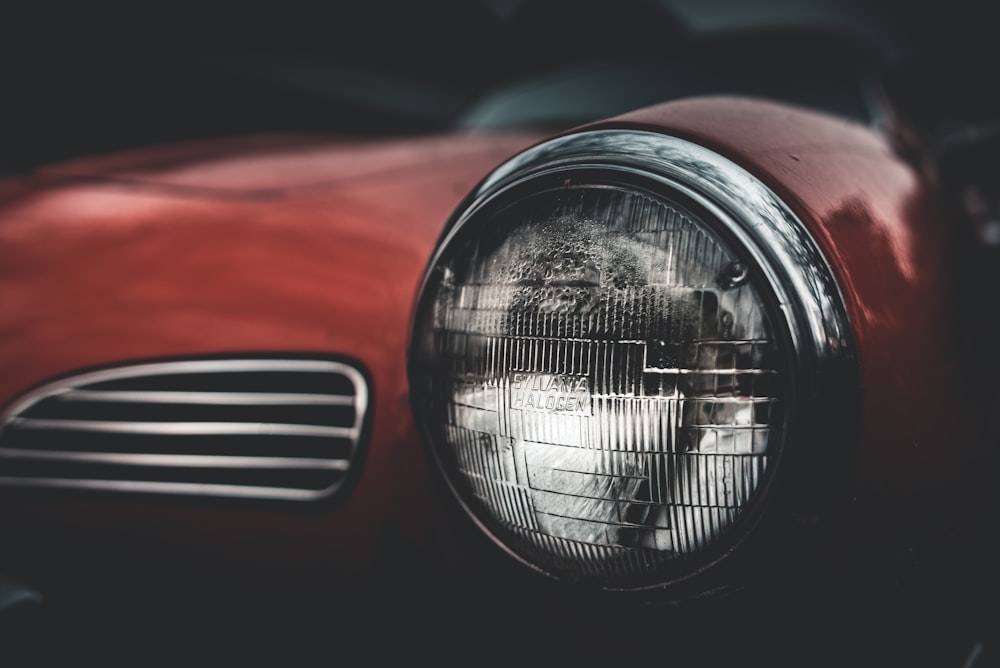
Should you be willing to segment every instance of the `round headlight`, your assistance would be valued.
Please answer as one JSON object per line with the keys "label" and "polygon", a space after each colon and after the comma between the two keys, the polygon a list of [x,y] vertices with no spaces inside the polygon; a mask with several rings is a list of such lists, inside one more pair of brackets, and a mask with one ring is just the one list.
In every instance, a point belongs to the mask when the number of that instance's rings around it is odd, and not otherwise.
{"label": "round headlight", "polygon": [[696,573],[734,549],[755,525],[792,434],[807,337],[818,327],[824,340],[812,342],[813,353],[829,354],[830,340],[843,339],[842,320],[821,315],[836,290],[813,245],[789,211],[749,174],[712,152],[671,137],[642,132],[600,131],[562,138],[531,150],[494,173],[455,217],[427,273],[416,316],[411,354],[411,386],[417,421],[447,482],[478,525],[508,552],[542,573],[607,589],[637,589],[664,585]]}

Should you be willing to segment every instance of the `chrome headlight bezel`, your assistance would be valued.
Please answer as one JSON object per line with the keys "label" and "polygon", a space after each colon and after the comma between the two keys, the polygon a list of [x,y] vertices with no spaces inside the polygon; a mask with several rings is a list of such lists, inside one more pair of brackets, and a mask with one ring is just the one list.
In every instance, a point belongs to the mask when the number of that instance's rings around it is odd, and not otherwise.
{"label": "chrome headlight bezel", "polygon": [[[579,182],[618,182],[663,193],[710,218],[719,234],[744,257],[757,282],[766,287],[767,310],[776,314],[777,333],[788,356],[790,407],[783,414],[783,434],[778,470],[770,470],[749,510],[725,539],[683,565],[664,569],[655,580],[645,582],[596,580],[585,583],[603,590],[643,590],[663,588],[698,577],[739,549],[755,531],[766,511],[774,505],[770,488],[779,484],[794,491],[785,495],[786,514],[813,514],[840,468],[830,464],[846,458],[833,450],[850,442],[858,414],[857,367],[853,339],[846,311],[834,274],[811,234],[786,204],[757,177],[724,156],[690,141],[655,132],[625,129],[601,129],[570,134],[540,144],[516,156],[492,172],[460,206],[448,224],[425,274],[417,304],[409,362],[411,394],[421,434],[456,499],[479,528],[505,551],[534,570],[560,580],[575,579],[538,565],[511,548],[468,502],[466,491],[449,474],[424,420],[428,395],[422,381],[431,372],[420,359],[422,320],[428,313],[428,288],[439,280],[440,264],[449,247],[466,234],[473,234],[476,223],[487,213],[538,190],[572,186]],[[831,472],[819,486],[815,478],[824,467]]]}

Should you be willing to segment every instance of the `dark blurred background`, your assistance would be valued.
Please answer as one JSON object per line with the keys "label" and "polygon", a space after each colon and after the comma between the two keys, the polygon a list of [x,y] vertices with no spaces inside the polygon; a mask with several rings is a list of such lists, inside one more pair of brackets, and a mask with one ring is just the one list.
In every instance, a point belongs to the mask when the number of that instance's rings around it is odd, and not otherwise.
{"label": "dark blurred background", "polygon": [[[845,46],[880,72],[932,133],[945,131],[949,124],[999,117],[992,40],[995,28],[984,3],[967,0],[928,3],[846,0],[624,0],[604,2],[541,0],[436,0],[417,2],[373,1],[300,5],[293,3],[249,3],[238,6],[133,3],[110,8],[83,4],[6,6],[0,21],[0,172],[14,173],[63,158],[176,139],[261,131],[376,133],[431,132],[455,126],[487,94],[543,72],[596,58],[668,55],[687,64],[713,58],[712,42],[765,29],[776,39],[749,38],[748,57],[774,45],[769,62],[840,63],[846,58]],[[819,46],[811,38],[783,41],[802,27],[801,35],[829,31],[832,37]],[[815,52],[802,61],[805,48]]]}

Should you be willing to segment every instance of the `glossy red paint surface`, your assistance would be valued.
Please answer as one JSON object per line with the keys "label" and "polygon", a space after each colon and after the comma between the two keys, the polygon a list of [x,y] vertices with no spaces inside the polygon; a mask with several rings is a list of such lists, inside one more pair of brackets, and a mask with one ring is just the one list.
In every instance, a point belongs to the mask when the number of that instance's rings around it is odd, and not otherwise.
{"label": "glossy red paint surface", "polygon": [[11,536],[35,536],[44,531],[56,550],[114,541],[191,544],[206,554],[239,554],[264,563],[293,562],[306,571],[368,563],[384,541],[419,537],[428,514],[428,472],[411,423],[404,363],[411,304],[438,233],[458,200],[491,168],[531,140],[525,136],[451,137],[390,142],[339,141],[331,138],[258,137],[157,148],[51,168],[0,190],[0,406],[47,379],[83,369],[132,361],[195,355],[279,352],[350,356],[371,372],[374,407],[373,430],[362,477],[344,505],[330,512],[295,509],[200,507],[154,500],[78,498],[6,498],[0,505],[0,522]]}
{"label": "glossy red paint surface", "polygon": [[[0,523],[26,537],[43,529],[64,550],[97,534],[109,540],[197,545],[202,553],[246,555],[247,560],[332,574],[342,567],[371,566],[388,541],[423,542],[437,514],[428,466],[412,425],[405,375],[408,332],[413,299],[438,235],[455,206],[493,167],[540,136],[457,136],[367,143],[318,137],[257,137],[167,146],[53,167],[27,179],[0,185],[0,406],[53,376],[125,361],[193,355],[276,352],[346,355],[361,361],[373,379],[374,425],[364,473],[344,506],[328,512],[191,507],[156,501],[20,498],[0,504]],[[829,259],[853,325],[862,377],[862,436],[856,470],[858,486],[869,493],[907,496],[950,479],[962,445],[957,344],[949,298],[953,276],[933,185],[916,166],[902,159],[886,137],[871,129],[786,106],[731,98],[705,98],[653,107],[594,126],[640,128],[675,134],[717,150],[756,174],[793,208]]]}
{"label": "glossy red paint surface", "polygon": [[861,487],[892,495],[932,489],[953,479],[971,441],[962,434],[967,421],[961,411],[959,367],[962,355],[954,303],[953,243],[931,180],[917,165],[904,159],[887,135],[870,128],[804,110],[762,101],[727,98],[704,98],[651,107],[597,125],[660,131],[686,138],[720,152],[755,174],[794,210],[818,242],[838,280],[854,332],[862,376],[862,430],[857,471]]}

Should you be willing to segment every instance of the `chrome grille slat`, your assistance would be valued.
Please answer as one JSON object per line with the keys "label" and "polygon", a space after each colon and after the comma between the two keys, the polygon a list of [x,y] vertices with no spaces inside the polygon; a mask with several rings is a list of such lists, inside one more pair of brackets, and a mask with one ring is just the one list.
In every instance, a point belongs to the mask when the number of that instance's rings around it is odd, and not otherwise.
{"label": "chrome grille slat", "polygon": [[137,391],[89,390],[70,390],[54,396],[59,401],[155,403],[177,404],[194,403],[198,404],[277,405],[326,405],[349,406],[354,404],[354,398],[340,395],[303,393],[220,392]]}
{"label": "chrome grille slat", "polygon": [[53,419],[13,418],[7,424],[22,429],[101,432],[137,434],[192,435],[254,435],[323,436],[346,438],[355,438],[357,430],[331,426],[272,423],[210,422],[162,422]]}
{"label": "chrome grille slat", "polygon": [[316,501],[325,498],[329,495],[304,490],[259,486],[189,483],[170,483],[151,481],[103,480],[44,478],[17,478],[0,476],[0,487],[19,487],[108,492],[147,493],[226,498],[237,498],[284,501]]}
{"label": "chrome grille slat", "polygon": [[369,408],[369,392],[364,375],[352,365],[336,360],[267,358],[263,359],[216,359],[145,363],[86,373],[50,383],[24,396],[0,415],[0,486],[303,501],[327,499],[342,489],[357,460]]}
{"label": "chrome grille slat", "polygon": [[349,466],[349,461],[345,459],[328,459],[293,457],[252,457],[248,456],[161,454],[102,452],[82,452],[47,450],[43,451],[11,448],[0,451],[0,459],[29,459],[74,462],[105,463],[115,465],[140,466],[164,466],[202,468],[228,468],[325,469],[345,471]]}

